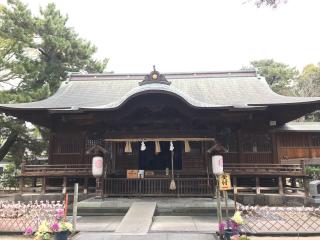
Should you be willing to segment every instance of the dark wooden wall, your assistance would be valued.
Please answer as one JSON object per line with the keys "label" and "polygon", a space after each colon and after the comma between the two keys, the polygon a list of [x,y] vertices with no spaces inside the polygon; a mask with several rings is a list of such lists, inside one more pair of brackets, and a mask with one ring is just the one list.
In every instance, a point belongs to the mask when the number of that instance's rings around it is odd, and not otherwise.
{"label": "dark wooden wall", "polygon": [[280,132],[275,135],[277,135],[277,139],[278,157],[281,161],[285,161],[289,159],[313,158],[320,158],[320,133],[296,132]]}
{"label": "dark wooden wall", "polygon": [[[288,146],[292,140],[287,140],[287,135],[283,134],[278,135],[280,143],[279,156],[274,157],[274,153],[278,151],[276,148],[279,144],[273,146],[273,135],[268,133],[245,132],[239,131],[231,138],[224,140],[220,137],[222,139],[223,145],[227,148],[228,152],[224,153],[224,163],[278,163],[278,157],[291,151],[292,147],[283,147],[284,141]],[[106,145],[101,139],[93,139],[82,132],[56,132],[51,134],[50,141],[50,151],[49,164],[91,164],[92,155],[86,153],[87,150],[96,144]],[[125,142],[119,143],[112,143],[112,156],[108,168],[111,172],[124,171],[127,169],[136,169],[139,165],[139,148],[134,145],[139,143],[133,143],[133,153],[124,153]],[[205,170],[207,166],[210,162],[206,151],[211,147],[210,142],[190,142],[191,152],[185,152],[183,146],[182,150],[182,169],[187,171],[191,170],[200,169]],[[310,154],[320,154],[320,151],[310,151],[309,146],[302,149],[292,151],[298,151],[301,155],[290,153],[295,156],[308,156],[302,153],[308,152]],[[307,140],[311,143],[313,140]]]}

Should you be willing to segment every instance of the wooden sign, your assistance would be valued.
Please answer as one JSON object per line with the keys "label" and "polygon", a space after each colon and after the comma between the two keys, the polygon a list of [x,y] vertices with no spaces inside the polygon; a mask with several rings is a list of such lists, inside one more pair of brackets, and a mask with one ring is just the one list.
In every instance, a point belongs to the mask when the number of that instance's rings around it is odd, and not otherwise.
{"label": "wooden sign", "polygon": [[130,179],[134,179],[138,178],[138,176],[139,170],[127,170],[127,178]]}
{"label": "wooden sign", "polygon": [[226,173],[225,173],[219,176],[219,188],[221,191],[230,190],[231,188],[231,183],[230,174]]}

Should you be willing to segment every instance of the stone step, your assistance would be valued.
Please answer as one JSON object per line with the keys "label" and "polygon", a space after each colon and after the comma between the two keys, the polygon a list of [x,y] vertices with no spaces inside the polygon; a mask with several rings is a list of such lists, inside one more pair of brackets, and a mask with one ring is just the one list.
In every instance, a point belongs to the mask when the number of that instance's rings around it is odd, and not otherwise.
{"label": "stone step", "polygon": [[[163,198],[165,197],[157,198],[148,198],[112,198],[98,199],[92,198],[78,203],[78,216],[124,216],[128,211],[133,202],[156,202],[157,205],[154,216],[183,216],[187,215],[196,216],[216,216],[216,199],[208,198]],[[234,202],[229,198],[228,203],[229,215],[232,215],[234,212]],[[222,199],[222,203],[223,215],[224,213],[225,205]],[[70,204],[69,209],[69,214],[72,214],[72,207]]]}

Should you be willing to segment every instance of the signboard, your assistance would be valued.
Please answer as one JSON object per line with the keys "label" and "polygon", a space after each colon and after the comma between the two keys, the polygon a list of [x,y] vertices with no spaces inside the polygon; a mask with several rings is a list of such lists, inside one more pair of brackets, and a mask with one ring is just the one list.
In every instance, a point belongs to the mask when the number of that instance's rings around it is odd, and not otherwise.
{"label": "signboard", "polygon": [[138,178],[138,176],[139,170],[127,170],[127,178],[130,179],[134,179]]}
{"label": "signboard", "polygon": [[155,171],[145,171],[145,177],[153,177],[155,175],[154,172]]}
{"label": "signboard", "polygon": [[230,190],[231,188],[231,183],[230,174],[226,173],[225,173],[219,176],[219,188],[221,191]]}

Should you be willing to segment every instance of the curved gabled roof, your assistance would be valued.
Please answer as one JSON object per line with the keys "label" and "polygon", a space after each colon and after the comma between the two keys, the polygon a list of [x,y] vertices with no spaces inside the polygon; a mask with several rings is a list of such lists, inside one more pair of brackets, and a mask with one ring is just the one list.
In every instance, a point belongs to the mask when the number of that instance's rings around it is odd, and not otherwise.
{"label": "curved gabled roof", "polygon": [[58,91],[52,96],[47,99],[37,102],[13,104],[6,104],[0,105],[0,109],[21,109],[28,110],[44,109],[77,110],[81,109],[86,110],[105,110],[118,108],[125,102],[135,96],[148,93],[160,93],[173,95],[178,97],[194,108],[241,108],[245,109],[255,107],[264,107],[272,105],[283,105],[303,103],[313,103],[320,102],[320,98],[292,97],[282,96],[272,91],[263,77],[257,76],[255,71],[233,71],[229,72],[214,72],[192,73],[174,73],[162,74],[171,84],[153,83],[139,85],[144,79],[147,74],[73,74],[68,81],[62,83]]}

